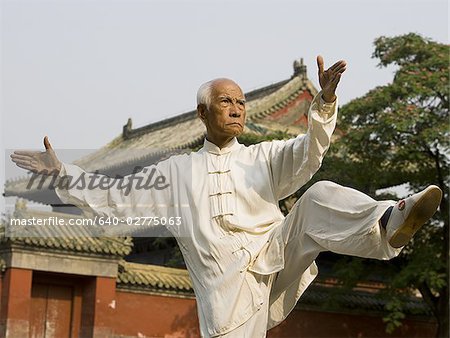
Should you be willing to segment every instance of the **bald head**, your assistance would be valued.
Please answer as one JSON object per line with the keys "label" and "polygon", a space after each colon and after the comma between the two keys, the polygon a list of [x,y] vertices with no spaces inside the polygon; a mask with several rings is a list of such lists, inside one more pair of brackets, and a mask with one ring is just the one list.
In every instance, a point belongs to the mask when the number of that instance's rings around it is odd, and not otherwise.
{"label": "bald head", "polygon": [[212,94],[215,88],[218,86],[229,84],[236,86],[242,93],[242,91],[238,85],[232,80],[227,78],[216,78],[201,85],[198,90],[197,93],[197,106],[201,104],[205,104],[208,109],[210,107]]}

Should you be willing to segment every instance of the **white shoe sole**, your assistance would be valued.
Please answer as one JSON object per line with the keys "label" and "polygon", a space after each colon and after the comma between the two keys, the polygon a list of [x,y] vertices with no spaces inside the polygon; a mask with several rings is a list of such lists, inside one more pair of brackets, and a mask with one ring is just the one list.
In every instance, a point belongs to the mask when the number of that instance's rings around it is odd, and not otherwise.
{"label": "white shoe sole", "polygon": [[406,219],[402,225],[397,229],[389,240],[390,245],[395,248],[399,248],[406,245],[414,235],[434,214],[439,206],[442,196],[442,190],[436,186],[430,186],[428,190],[413,206]]}

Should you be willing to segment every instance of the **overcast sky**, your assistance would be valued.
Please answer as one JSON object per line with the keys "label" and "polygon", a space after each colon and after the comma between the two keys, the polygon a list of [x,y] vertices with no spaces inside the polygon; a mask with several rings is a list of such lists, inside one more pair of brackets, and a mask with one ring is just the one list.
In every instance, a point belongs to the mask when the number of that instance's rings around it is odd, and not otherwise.
{"label": "overcast sky", "polygon": [[[310,79],[317,85],[315,57],[323,54],[327,66],[340,59],[347,60],[348,69],[341,81],[338,94],[341,104],[362,95],[375,86],[385,84],[392,80],[393,69],[378,69],[376,60],[371,58],[374,39],[382,35],[392,36],[415,32],[443,43],[448,43],[448,5],[446,0],[355,0],[289,1],[277,0],[241,1],[189,0],[181,1],[131,0],[113,1],[101,0],[2,1],[1,6],[1,120],[3,149],[41,148],[43,135],[48,135],[55,149],[97,149],[119,135],[128,118],[132,118],[134,128],[194,109],[196,91],[200,84],[216,77],[232,77],[246,92],[291,77],[293,60],[304,57]],[[5,164],[1,156],[0,168],[2,192]]]}

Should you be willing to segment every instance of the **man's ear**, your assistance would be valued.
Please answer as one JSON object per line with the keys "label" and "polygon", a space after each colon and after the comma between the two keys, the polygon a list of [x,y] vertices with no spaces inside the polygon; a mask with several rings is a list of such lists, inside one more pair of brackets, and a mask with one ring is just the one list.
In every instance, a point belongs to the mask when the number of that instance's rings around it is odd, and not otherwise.
{"label": "man's ear", "polygon": [[206,115],[207,111],[206,106],[205,104],[199,104],[197,107],[197,115],[204,123],[206,120]]}

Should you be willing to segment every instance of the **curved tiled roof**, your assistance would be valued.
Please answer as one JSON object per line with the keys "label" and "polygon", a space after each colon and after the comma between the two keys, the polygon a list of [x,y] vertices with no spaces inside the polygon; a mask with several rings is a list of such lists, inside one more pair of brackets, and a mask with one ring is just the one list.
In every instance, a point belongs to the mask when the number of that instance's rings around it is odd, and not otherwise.
{"label": "curved tiled roof", "polygon": [[185,293],[193,295],[192,283],[187,270],[151,265],[147,265],[122,261],[119,264],[119,271],[117,279],[118,286],[123,288],[125,287],[143,290],[155,290],[170,291],[180,293]]}
{"label": "curved tiled roof", "polygon": [[[14,227],[5,228],[5,225],[0,225],[0,245],[4,246],[10,244],[21,245],[29,247],[34,247],[51,250],[89,254],[104,255],[109,255],[121,257],[128,255],[131,251],[133,246],[131,237],[93,237],[91,231],[85,227],[59,226],[29,225],[16,231]],[[46,211],[30,210],[26,208],[24,202],[19,200],[16,204],[16,209],[12,218],[19,219],[45,219],[49,220],[52,217],[67,220],[70,218],[75,219],[85,219],[81,216]]]}
{"label": "curved tiled roof", "polygon": [[[196,109],[188,112],[172,117],[138,128],[134,129],[131,128],[131,119],[129,119],[127,124],[124,126],[124,130],[123,135],[125,139],[133,138],[169,127],[177,126],[181,123],[191,120],[197,120],[197,114]],[[290,80],[284,80],[268,86],[251,91],[245,94],[247,101],[254,101],[269,95],[276,91],[285,85]]]}
{"label": "curved tiled roof", "polygon": [[[98,171],[107,175],[125,174],[129,173],[137,166],[144,166],[154,163],[175,153],[185,152],[200,145],[203,141],[205,134],[204,126],[196,116],[195,110],[139,128],[132,129],[131,120],[125,125],[123,133],[100,149],[74,162],[87,171]],[[297,72],[289,79],[246,93],[247,105],[247,119],[248,123],[244,131],[252,133],[263,133],[269,131],[280,130],[295,134],[305,131],[306,127],[296,120],[305,114],[311,99],[317,92],[313,85],[307,78],[305,69],[301,72]],[[36,201],[54,204],[59,202],[53,191],[26,189],[27,179],[8,180],[5,185],[5,196],[17,196]]]}
{"label": "curved tiled roof", "polygon": [[[205,129],[203,124],[197,117],[196,112],[192,111],[175,117],[154,123],[138,129],[131,129],[131,121],[124,128],[125,132],[104,147],[93,153],[74,162],[88,171],[99,170],[104,173],[112,169],[126,166],[137,162],[149,164],[155,162],[168,153],[178,153],[202,143],[205,135]],[[279,83],[270,91],[262,91],[257,95],[247,94],[247,120],[254,124],[266,124],[270,123],[264,119],[268,114],[286,107],[305,91],[315,94],[317,92],[309,81],[302,77],[295,77],[290,80]],[[246,128],[247,132],[251,130]]]}

